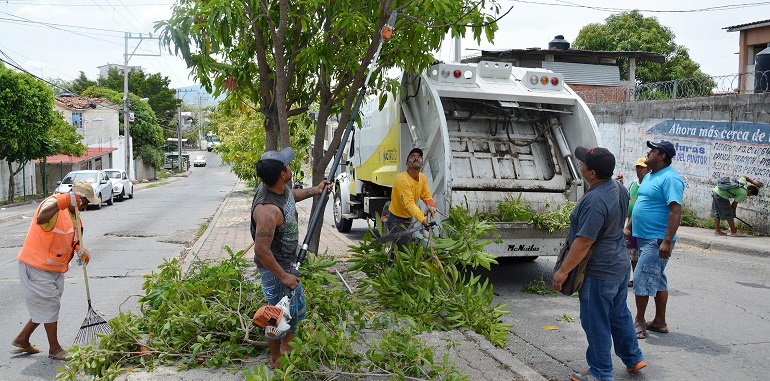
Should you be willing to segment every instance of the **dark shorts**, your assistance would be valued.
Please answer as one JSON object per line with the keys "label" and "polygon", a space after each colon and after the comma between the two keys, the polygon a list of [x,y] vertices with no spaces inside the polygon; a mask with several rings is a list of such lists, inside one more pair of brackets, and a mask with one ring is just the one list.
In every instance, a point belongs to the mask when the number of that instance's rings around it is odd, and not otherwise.
{"label": "dark shorts", "polygon": [[639,255],[638,246],[638,242],[636,237],[631,236],[626,239],[627,245],[627,249],[630,262],[631,261],[638,261]]}
{"label": "dark shorts", "polygon": [[[263,292],[269,306],[275,306],[286,293],[288,289],[279,279],[266,269],[262,268],[258,268],[261,277],[261,281]],[[305,319],[306,313],[306,303],[301,285],[300,283],[294,291],[294,294],[291,300],[290,311],[292,318],[289,323],[291,327],[289,330],[280,336],[274,338],[270,337],[266,337],[267,340],[280,340],[288,334],[295,334],[297,330],[298,322]]]}
{"label": "dark shorts", "polygon": [[[412,218],[404,218],[396,216],[389,212],[387,222],[388,226],[389,234],[406,230],[411,227],[417,222]],[[409,245],[413,240],[412,235],[407,235],[399,238],[394,242],[396,245],[404,247]]]}
{"label": "dark shorts", "polygon": [[720,219],[721,220],[733,220],[735,217],[731,204],[729,200],[717,195],[712,193],[712,202],[711,217]]}

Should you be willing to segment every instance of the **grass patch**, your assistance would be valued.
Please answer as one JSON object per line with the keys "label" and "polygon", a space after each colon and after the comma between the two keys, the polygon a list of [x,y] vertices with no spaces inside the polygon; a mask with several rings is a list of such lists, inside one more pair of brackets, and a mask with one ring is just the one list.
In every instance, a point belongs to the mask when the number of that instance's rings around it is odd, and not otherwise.
{"label": "grass patch", "polygon": [[198,229],[197,236],[199,237],[203,235],[208,227],[208,224],[201,224]]}
{"label": "grass patch", "polygon": [[147,189],[161,186],[169,184],[169,182],[167,181],[164,181],[156,183],[152,183],[146,186]]}
{"label": "grass patch", "polygon": [[[8,199],[2,199],[4,200],[0,201],[0,206],[11,205],[25,202],[24,197],[25,196],[16,196],[11,204],[6,200]],[[26,202],[37,200],[41,200],[47,197],[47,196],[40,194],[32,194],[26,196]]]}

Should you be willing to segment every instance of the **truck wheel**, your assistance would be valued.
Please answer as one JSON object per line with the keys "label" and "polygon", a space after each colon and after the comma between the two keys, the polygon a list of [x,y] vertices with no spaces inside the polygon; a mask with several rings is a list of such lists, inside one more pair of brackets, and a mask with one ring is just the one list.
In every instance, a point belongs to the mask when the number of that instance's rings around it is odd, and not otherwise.
{"label": "truck wheel", "polygon": [[333,210],[335,226],[339,232],[343,233],[350,232],[352,224],[352,219],[349,219],[342,217],[341,206],[342,201],[339,190],[335,192]]}

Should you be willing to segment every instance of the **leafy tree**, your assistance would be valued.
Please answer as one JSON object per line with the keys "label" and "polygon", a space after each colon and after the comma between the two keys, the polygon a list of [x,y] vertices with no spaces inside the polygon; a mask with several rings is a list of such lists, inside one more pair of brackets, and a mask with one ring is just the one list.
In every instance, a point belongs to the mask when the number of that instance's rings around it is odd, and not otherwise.
{"label": "leafy tree", "polygon": [[[671,29],[663,25],[654,17],[645,17],[638,11],[634,10],[609,16],[604,23],[594,23],[584,26],[580,31],[573,45],[577,49],[612,51],[642,51],[659,53],[665,55],[666,61],[663,65],[647,61],[637,66],[636,73],[637,80],[642,84],[688,78],[698,78],[706,76],[700,69],[700,65],[690,58],[687,47],[675,43],[675,35]],[[619,59],[618,64],[620,68],[622,78],[628,78],[628,70],[627,59]]]}
{"label": "leafy tree", "polygon": [[[163,130],[159,124],[154,112],[147,102],[141,101],[140,97],[133,94],[129,94],[129,100],[131,105],[131,109],[134,113],[134,121],[130,123],[130,130],[134,154],[141,157],[145,162],[150,163],[159,169],[165,160],[158,160],[158,153],[163,154],[158,148],[165,143]],[[104,97],[118,104],[122,104],[123,93],[110,89],[98,87],[92,87],[83,92],[83,96],[90,97]],[[124,130],[123,123],[124,119],[120,118],[120,125],[119,129],[122,134]]]}
{"label": "leafy tree", "polygon": [[88,79],[83,71],[80,71],[79,77],[72,81],[68,88],[76,94],[81,95],[84,91],[90,87],[97,85],[97,82]]}
{"label": "leafy tree", "polygon": [[0,159],[6,160],[10,174],[8,194],[8,203],[13,202],[16,191],[14,178],[29,161],[42,158],[59,153],[82,155],[86,147],[79,143],[79,136],[75,132],[74,127],[66,124],[60,114],[55,111],[53,91],[41,81],[36,80],[30,75],[15,72],[0,65]]}
{"label": "leafy tree", "polygon": [[381,76],[389,68],[398,67],[409,72],[423,70],[434,61],[431,52],[438,50],[447,32],[454,36],[464,36],[470,26],[474,38],[479,42],[483,33],[490,42],[496,27],[494,16],[500,11],[496,0],[449,0],[445,1],[401,0],[347,0],[321,2],[278,0],[269,2],[259,1],[202,2],[193,0],[180,0],[175,4],[171,18],[155,24],[162,36],[162,42],[185,59],[187,65],[205,88],[216,96],[224,92],[247,105],[253,105],[263,117],[267,150],[290,146],[290,117],[306,113],[312,103],[317,102],[319,110],[313,147],[313,182],[318,184],[339,145],[345,128],[339,128],[324,154],[326,127],[329,116],[338,114],[340,126],[346,126],[355,102],[379,43],[381,27],[385,24],[392,10],[397,10],[400,16],[395,26],[395,43],[384,44],[373,79],[372,87],[382,89],[391,84]]}
{"label": "leafy tree", "polygon": [[[182,104],[180,100],[176,98],[176,94],[174,90],[169,88],[170,80],[166,77],[162,77],[159,73],[148,75],[141,70],[129,72],[128,85],[129,92],[136,95],[140,98],[148,98],[147,102],[155,113],[157,119],[162,128],[171,131],[176,131],[176,125],[174,120],[178,107]],[[116,68],[109,69],[107,77],[99,78],[97,85],[123,93],[124,89],[124,80],[123,71]],[[117,103],[122,105],[122,101]]]}
{"label": "leafy tree", "polygon": [[[263,115],[254,113],[250,108],[240,109],[230,101],[221,103],[217,111],[208,115],[209,122],[208,127],[210,131],[219,137],[221,145],[216,148],[223,163],[232,164],[232,170],[240,179],[256,180],[256,171],[255,164],[265,149],[265,131],[263,127]],[[295,175],[299,174],[301,169],[300,163],[307,157],[312,136],[312,123],[306,114],[290,118],[291,145],[295,150],[296,159],[291,165]]]}

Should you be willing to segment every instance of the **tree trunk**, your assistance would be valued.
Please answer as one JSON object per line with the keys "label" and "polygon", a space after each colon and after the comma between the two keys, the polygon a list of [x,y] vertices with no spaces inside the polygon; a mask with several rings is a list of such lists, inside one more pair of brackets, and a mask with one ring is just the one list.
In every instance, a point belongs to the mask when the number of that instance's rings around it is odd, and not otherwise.
{"label": "tree trunk", "polygon": [[12,167],[12,162],[9,160],[8,165],[10,175],[8,193],[8,204],[14,203],[15,199],[16,186],[15,181],[15,176],[21,171],[24,166],[26,162],[24,162],[14,171]]}

